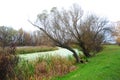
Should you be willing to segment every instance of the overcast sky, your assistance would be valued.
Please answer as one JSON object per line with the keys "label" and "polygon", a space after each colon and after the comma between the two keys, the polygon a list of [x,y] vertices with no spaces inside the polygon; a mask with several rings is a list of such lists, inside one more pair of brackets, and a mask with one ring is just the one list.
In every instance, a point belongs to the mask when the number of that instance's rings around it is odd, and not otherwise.
{"label": "overcast sky", "polygon": [[0,0],[0,26],[4,25],[6,26],[10,26],[16,29],[18,29],[22,27],[24,30],[31,31],[35,30],[36,28],[30,24],[27,20],[30,19],[28,20],[34,21],[38,13],[42,12],[40,11],[47,9],[45,10],[49,10],[53,7],[57,7],[60,8],[64,7],[66,8],[70,7],[74,3],[80,4],[80,5],[85,12],[86,12],[90,11],[88,12],[96,13],[98,15],[107,17],[108,19],[115,22],[120,20],[120,0]]}

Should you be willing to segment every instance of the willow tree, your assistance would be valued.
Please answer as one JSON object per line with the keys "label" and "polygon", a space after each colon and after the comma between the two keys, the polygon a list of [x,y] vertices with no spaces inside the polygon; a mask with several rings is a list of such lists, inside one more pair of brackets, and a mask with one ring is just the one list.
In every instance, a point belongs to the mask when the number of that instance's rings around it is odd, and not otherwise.
{"label": "willow tree", "polygon": [[82,22],[81,23],[79,27],[78,26],[79,31],[77,32],[79,32],[78,36],[79,34],[78,43],[79,41],[78,45],[82,48],[83,53],[88,57],[92,56],[91,55],[90,53],[95,54],[103,50],[103,45],[102,45],[106,40],[106,34],[110,35],[111,31],[111,26],[108,26],[109,21],[105,18],[101,17],[91,14],[91,15],[86,16]]}
{"label": "willow tree", "polygon": [[[97,52],[101,50],[101,43],[102,43],[104,39],[104,35],[107,30],[108,30],[106,26],[108,22],[106,19],[98,17],[94,15],[91,15],[85,18],[83,16],[83,11],[79,5],[75,4],[70,8],[71,9],[65,10],[66,9],[58,10],[56,7],[52,8],[50,12],[45,11],[37,16],[37,20],[36,23],[30,23],[37,27],[41,30],[48,36],[52,39],[55,44],[55,45],[60,47],[65,48],[73,52],[73,56],[74,56],[77,62],[80,62],[80,60],[77,54],[68,44],[72,41],[73,41],[78,45],[80,46],[81,50],[82,50],[84,55],[87,57],[91,56],[90,53],[91,52]],[[94,44],[96,45],[93,45]]]}
{"label": "willow tree", "polygon": [[42,31],[53,41],[55,45],[60,47],[65,48],[72,52],[74,57],[75,58],[77,63],[82,62],[78,56],[78,55],[75,51],[75,50],[71,48],[68,44],[69,44],[69,41],[70,43],[72,39],[71,34],[67,28],[66,24],[63,23],[62,18],[66,15],[61,14],[64,13],[65,10],[61,11],[57,10],[57,9],[56,7],[52,8],[49,14],[48,15],[47,11],[43,11],[43,13],[39,14],[37,17],[37,22],[35,23],[33,23],[29,21],[31,24],[38,28]]}

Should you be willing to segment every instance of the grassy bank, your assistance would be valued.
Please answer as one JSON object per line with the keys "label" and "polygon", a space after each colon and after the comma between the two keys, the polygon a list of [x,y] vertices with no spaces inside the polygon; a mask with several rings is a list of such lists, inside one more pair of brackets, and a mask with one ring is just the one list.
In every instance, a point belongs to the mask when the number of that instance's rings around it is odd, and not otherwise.
{"label": "grassy bank", "polygon": [[75,62],[75,59],[74,58],[70,56],[67,58],[58,56],[54,56],[46,55],[47,56],[42,56],[37,60],[33,62],[33,61],[31,62],[22,60],[18,65],[17,67],[16,65],[15,72],[16,76],[16,80],[51,80],[52,77],[57,76],[61,76],[70,72],[76,69],[76,66],[74,66]]}
{"label": "grassy bank", "polygon": [[16,52],[18,54],[25,54],[30,53],[41,52],[50,51],[57,50],[57,47],[53,47],[45,46],[37,46],[31,47],[33,46],[27,47],[29,46],[25,47],[17,47]]}
{"label": "grassy bank", "polygon": [[110,46],[105,46],[105,48],[102,52],[95,56],[91,58],[89,58],[89,62],[86,64],[77,64],[78,67],[77,70],[74,71],[68,74],[61,77],[57,77],[52,80],[120,80],[120,47],[115,45],[108,45]]}

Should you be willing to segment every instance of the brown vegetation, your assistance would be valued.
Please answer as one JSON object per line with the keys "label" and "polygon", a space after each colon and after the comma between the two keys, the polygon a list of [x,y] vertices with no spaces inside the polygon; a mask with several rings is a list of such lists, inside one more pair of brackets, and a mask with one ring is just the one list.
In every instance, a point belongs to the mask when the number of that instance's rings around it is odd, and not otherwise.
{"label": "brown vegetation", "polygon": [[1,51],[0,54],[0,80],[13,80],[15,77],[14,68],[17,66],[18,62],[18,58],[15,56],[14,51],[15,53],[14,49],[15,50],[13,47],[9,47],[11,48],[5,49],[8,51]]}
{"label": "brown vegetation", "polygon": [[76,66],[72,65],[76,62],[74,60],[70,60],[62,57],[51,57],[53,56],[49,57],[51,59],[48,59],[50,61],[48,62],[46,58],[46,60],[41,60],[43,61],[38,62],[35,68],[35,76],[36,80],[40,80],[47,79],[48,80],[52,78],[53,77],[57,76],[61,76],[76,69]]}
{"label": "brown vegetation", "polygon": [[33,62],[21,61],[19,65],[17,66],[16,66],[15,70],[16,78],[15,76],[16,80],[51,80],[53,77],[58,76],[63,76],[63,75],[68,73],[76,69],[76,66],[74,65],[75,63],[75,59],[73,57],[63,58],[65,57],[56,56],[58,57],[54,56],[50,56],[49,55],[45,56],[41,56],[37,61]]}

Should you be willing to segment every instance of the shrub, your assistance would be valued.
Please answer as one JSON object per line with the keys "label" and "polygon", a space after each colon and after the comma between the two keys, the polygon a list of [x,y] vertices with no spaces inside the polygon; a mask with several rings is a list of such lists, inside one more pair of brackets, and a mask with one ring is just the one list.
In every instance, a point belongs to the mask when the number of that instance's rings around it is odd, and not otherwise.
{"label": "shrub", "polygon": [[11,47],[7,49],[2,51],[1,49],[0,56],[0,80],[12,80],[10,79],[14,80],[12,79],[15,78],[14,69],[18,62],[18,57],[15,56],[14,51],[15,53],[15,48]]}

